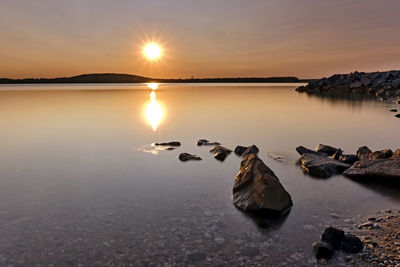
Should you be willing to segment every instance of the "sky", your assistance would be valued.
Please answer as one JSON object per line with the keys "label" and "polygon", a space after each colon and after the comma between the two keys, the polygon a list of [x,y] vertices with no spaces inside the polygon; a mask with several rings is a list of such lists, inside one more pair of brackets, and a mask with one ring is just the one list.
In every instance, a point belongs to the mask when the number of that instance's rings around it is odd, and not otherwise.
{"label": "sky", "polygon": [[[144,0],[0,0],[0,77],[16,78],[37,77],[62,77],[88,73],[126,73],[158,78],[219,77],[239,77],[294,76],[302,78],[316,78],[355,71],[377,71],[400,69],[400,20],[398,15],[400,0],[332,0],[326,1],[314,0]],[[151,62],[143,58],[141,51],[144,43],[154,40],[162,45],[164,53],[160,60]]]}

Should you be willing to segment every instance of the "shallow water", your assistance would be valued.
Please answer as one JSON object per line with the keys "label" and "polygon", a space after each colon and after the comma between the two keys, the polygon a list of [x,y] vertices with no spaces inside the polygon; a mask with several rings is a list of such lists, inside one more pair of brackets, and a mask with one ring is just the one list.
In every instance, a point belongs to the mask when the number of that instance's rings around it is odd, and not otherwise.
{"label": "shallow water", "polygon": [[[354,153],[359,146],[366,145],[373,149],[400,148],[399,132],[400,120],[387,110],[394,105],[379,102],[374,99],[329,99],[295,93],[295,84],[162,84],[154,91],[145,85],[115,84],[72,85],[0,85],[0,264],[34,265],[38,263],[64,265],[162,265],[166,263],[182,265],[255,264],[314,265],[311,246],[328,224],[346,227],[344,219],[400,206],[400,193],[389,187],[361,184],[340,176],[335,176],[328,179],[315,179],[303,174],[295,162],[298,157],[295,146],[315,147],[319,142],[339,147],[347,153]],[[288,216],[280,220],[272,220],[260,227],[259,222],[234,208],[231,199],[232,187],[241,159],[232,153],[223,163],[212,158],[208,152],[209,147],[196,147],[196,141],[202,138],[218,141],[232,150],[236,145],[256,144],[260,149],[260,158],[274,171],[293,199],[294,205]],[[153,150],[152,142],[181,141],[183,146],[171,151]],[[182,163],[176,157],[182,151],[202,156],[203,161]],[[276,161],[270,155],[282,156],[282,160]],[[332,218],[331,213],[337,214],[341,218]]]}

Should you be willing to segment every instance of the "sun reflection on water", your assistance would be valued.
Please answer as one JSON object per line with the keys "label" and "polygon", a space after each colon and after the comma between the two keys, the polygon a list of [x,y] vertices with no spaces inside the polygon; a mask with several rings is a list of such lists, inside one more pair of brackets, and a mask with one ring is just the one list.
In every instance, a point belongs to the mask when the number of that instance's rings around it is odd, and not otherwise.
{"label": "sun reflection on water", "polygon": [[158,89],[158,83],[150,83],[146,85],[153,90],[150,94],[150,102],[147,103],[146,108],[146,115],[147,121],[151,124],[153,131],[156,131],[158,126],[163,118],[163,110],[162,106],[156,98],[156,94],[155,90]]}

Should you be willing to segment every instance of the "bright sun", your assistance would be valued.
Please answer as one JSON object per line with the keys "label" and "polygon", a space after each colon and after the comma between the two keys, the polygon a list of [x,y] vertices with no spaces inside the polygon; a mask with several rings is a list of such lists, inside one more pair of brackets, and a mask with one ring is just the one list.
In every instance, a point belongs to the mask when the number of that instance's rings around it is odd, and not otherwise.
{"label": "bright sun", "polygon": [[146,58],[150,60],[156,60],[160,58],[162,54],[162,49],[159,44],[153,43],[149,43],[145,45],[143,49],[143,53]]}

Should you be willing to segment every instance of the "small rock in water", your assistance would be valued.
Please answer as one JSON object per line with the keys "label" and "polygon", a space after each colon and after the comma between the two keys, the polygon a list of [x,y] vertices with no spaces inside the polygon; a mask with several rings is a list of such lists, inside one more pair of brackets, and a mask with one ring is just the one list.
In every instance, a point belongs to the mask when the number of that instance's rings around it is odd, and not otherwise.
{"label": "small rock in water", "polygon": [[205,139],[201,139],[197,141],[197,146],[201,146],[205,145],[212,146],[220,145],[220,143],[218,142],[211,142]]}
{"label": "small rock in water", "polygon": [[328,243],[324,242],[316,242],[312,245],[315,256],[318,259],[330,259],[332,256],[334,252],[334,249],[332,245]]}
{"label": "small rock in water", "polygon": [[339,248],[342,241],[344,237],[344,231],[340,230],[330,226],[331,227],[326,228],[322,236],[321,240],[330,244],[335,248]]}
{"label": "small rock in water", "polygon": [[393,112],[397,112],[399,110],[395,109],[391,109],[388,111]]}
{"label": "small rock in water", "polygon": [[400,118],[400,114],[396,114],[395,116],[396,118]]}
{"label": "small rock in water", "polygon": [[229,149],[219,145],[215,146],[208,152],[212,153],[214,158],[220,161],[224,161],[227,156],[233,151]]}
{"label": "small rock in water", "polygon": [[156,146],[181,146],[181,143],[177,141],[174,141],[170,142],[165,142],[159,143],[155,143]]}
{"label": "small rock in water", "polygon": [[346,234],[341,244],[341,249],[345,252],[352,253],[356,253],[360,252],[363,248],[363,243],[357,236],[349,234]]}
{"label": "small rock in water", "polygon": [[179,153],[178,159],[183,162],[185,162],[191,160],[203,160],[199,156],[187,153],[181,153],[180,155]]}
{"label": "small rock in water", "polygon": [[240,156],[246,151],[247,147],[242,146],[238,145],[234,150],[234,153],[239,156]]}

